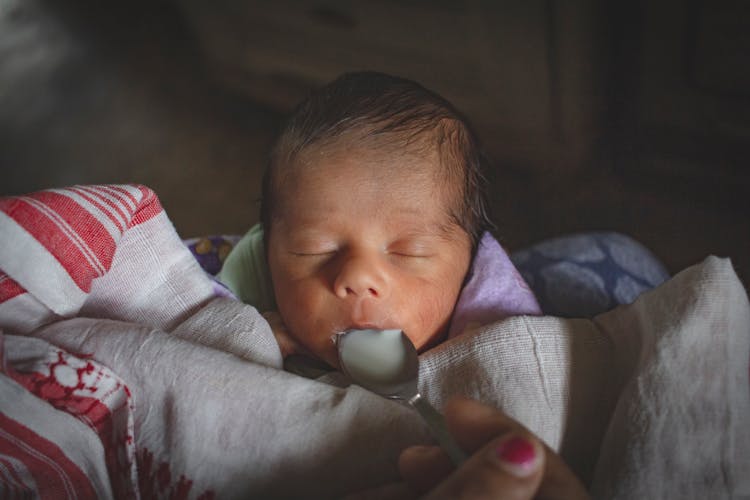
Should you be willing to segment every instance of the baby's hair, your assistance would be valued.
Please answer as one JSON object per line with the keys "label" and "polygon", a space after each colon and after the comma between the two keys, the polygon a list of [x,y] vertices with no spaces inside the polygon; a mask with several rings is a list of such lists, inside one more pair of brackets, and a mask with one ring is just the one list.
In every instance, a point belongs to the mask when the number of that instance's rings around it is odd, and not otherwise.
{"label": "baby's hair", "polygon": [[337,145],[337,141],[354,141],[367,145],[370,141],[381,150],[385,147],[393,151],[423,154],[436,148],[444,170],[442,178],[457,200],[450,209],[451,218],[468,233],[475,250],[483,232],[494,227],[488,216],[483,172],[485,161],[476,136],[465,118],[444,98],[410,80],[376,72],[354,72],[345,74],[313,93],[294,110],[282,131],[271,153],[270,161],[263,178],[261,206],[261,221],[268,237],[271,226],[280,169],[292,167],[307,152]]}

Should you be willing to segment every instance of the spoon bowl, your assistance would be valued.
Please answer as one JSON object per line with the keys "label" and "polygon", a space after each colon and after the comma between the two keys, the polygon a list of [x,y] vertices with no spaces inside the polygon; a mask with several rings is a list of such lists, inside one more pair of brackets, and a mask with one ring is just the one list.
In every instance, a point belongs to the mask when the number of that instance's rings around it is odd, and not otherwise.
{"label": "spoon bowl", "polygon": [[361,386],[375,393],[388,398],[406,400],[417,392],[417,387],[419,364],[417,352],[410,340],[401,330],[351,330],[337,337],[337,345],[341,367],[347,376]]}
{"label": "spoon bowl", "polygon": [[447,430],[443,416],[418,393],[419,359],[416,349],[411,341],[401,329],[379,330],[365,329],[367,330],[349,330],[337,335],[335,339],[342,371],[355,383],[383,397],[405,401],[418,411],[428,425],[433,435],[456,465],[464,461],[466,457]]}

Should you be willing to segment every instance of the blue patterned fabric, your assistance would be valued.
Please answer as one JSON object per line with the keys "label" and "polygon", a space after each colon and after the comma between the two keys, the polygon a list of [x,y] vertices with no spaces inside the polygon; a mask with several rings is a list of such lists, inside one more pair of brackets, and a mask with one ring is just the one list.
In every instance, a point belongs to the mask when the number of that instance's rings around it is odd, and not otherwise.
{"label": "blue patterned fabric", "polygon": [[591,317],[611,309],[618,305],[632,302],[637,296],[667,280],[670,276],[661,262],[645,247],[628,236],[612,232],[591,232],[550,239],[511,254],[512,261],[534,292],[545,314],[563,317]]}

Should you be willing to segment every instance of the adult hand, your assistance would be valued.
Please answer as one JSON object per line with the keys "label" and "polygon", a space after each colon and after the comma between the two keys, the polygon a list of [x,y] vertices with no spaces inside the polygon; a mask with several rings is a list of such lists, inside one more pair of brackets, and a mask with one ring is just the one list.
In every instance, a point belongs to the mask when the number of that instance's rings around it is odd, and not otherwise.
{"label": "adult hand", "polygon": [[589,497],[584,487],[562,459],[519,423],[497,410],[472,400],[464,399],[454,399],[447,404],[444,410],[447,426],[462,448],[472,454],[459,468],[455,469],[441,448],[434,446],[414,446],[403,451],[399,459],[399,468],[402,476],[412,489],[430,499],[467,499],[490,498],[515,499],[581,499]]}

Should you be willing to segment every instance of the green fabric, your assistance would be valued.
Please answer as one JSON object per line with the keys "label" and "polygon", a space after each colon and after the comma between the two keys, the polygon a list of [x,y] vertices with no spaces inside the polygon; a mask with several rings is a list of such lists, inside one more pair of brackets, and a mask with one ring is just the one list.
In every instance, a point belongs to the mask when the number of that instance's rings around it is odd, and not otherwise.
{"label": "green fabric", "polygon": [[[266,258],[261,224],[257,224],[250,229],[229,253],[217,278],[224,284],[243,302],[253,306],[260,312],[276,310],[275,297]],[[315,379],[331,371],[331,367],[321,361],[305,357],[301,355],[291,355],[284,360],[284,370],[308,378]]]}
{"label": "green fabric", "polygon": [[255,224],[229,253],[217,278],[231,290],[242,302],[252,305],[260,312],[264,312],[276,309],[274,293],[266,258],[263,239],[263,231],[260,224]]}

